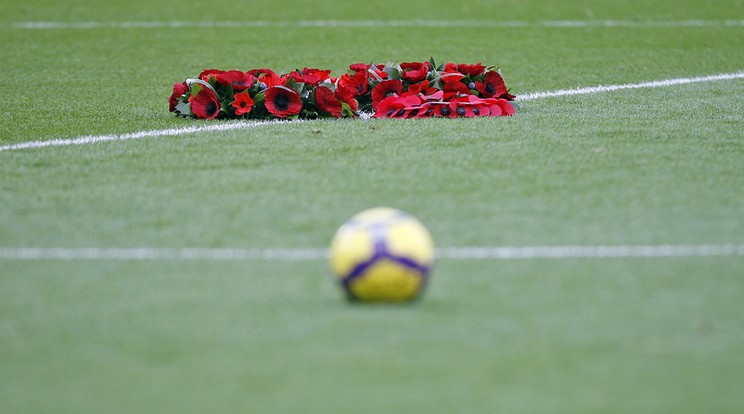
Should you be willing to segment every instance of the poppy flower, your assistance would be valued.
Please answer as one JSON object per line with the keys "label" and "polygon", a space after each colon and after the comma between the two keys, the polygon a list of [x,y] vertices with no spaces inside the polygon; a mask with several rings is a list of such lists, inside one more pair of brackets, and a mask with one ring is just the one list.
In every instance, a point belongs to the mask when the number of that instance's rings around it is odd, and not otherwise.
{"label": "poppy flower", "polygon": [[416,117],[421,111],[423,107],[425,101],[418,95],[412,95],[408,96],[401,96],[400,99],[403,104],[406,111],[404,117],[409,118]]}
{"label": "poppy flower", "polygon": [[425,80],[419,83],[409,85],[408,89],[406,94],[411,94],[416,95],[421,94],[426,95],[430,95],[436,92],[436,88],[431,88],[428,80]]}
{"label": "poppy flower", "polygon": [[464,78],[465,76],[464,74],[457,72],[441,72],[440,76],[443,82],[447,83],[458,82]]}
{"label": "poppy flower", "polygon": [[401,95],[403,88],[403,83],[399,80],[384,80],[376,85],[372,90],[371,94],[373,103],[373,109],[376,110],[381,101],[387,97],[393,94]]}
{"label": "poppy flower", "polygon": [[337,118],[341,117],[342,113],[342,103],[336,96],[332,90],[324,86],[317,86],[314,91],[315,101],[319,110],[328,113]]}
{"label": "poppy flower", "polygon": [[416,117],[424,106],[424,102],[421,97],[412,95],[410,96],[403,96],[391,95],[381,101],[376,112],[373,116],[375,118],[407,118]]}
{"label": "poppy flower", "polygon": [[430,102],[430,106],[433,110],[430,116],[441,117],[454,117],[456,114],[453,116],[453,113],[451,105],[449,102]]}
{"label": "poppy flower", "polygon": [[403,79],[408,81],[414,83],[420,82],[426,79],[430,66],[429,62],[407,62],[399,64],[402,70],[401,75]]}
{"label": "poppy flower", "polygon": [[457,64],[457,70],[461,73],[472,78],[479,76],[483,74],[486,68],[483,64],[478,63],[476,64]]}
{"label": "poppy flower", "polygon": [[231,105],[235,108],[234,111],[236,116],[238,116],[250,113],[252,109],[254,104],[253,100],[249,94],[245,92],[241,92],[234,95],[234,101]]}
{"label": "poppy flower", "polygon": [[189,88],[185,81],[181,83],[175,83],[173,88],[173,92],[169,99],[169,108],[170,112],[174,112],[177,104],[178,105],[180,97],[189,91]]}
{"label": "poppy flower", "polygon": [[268,111],[274,116],[280,118],[284,118],[297,115],[302,111],[302,101],[300,95],[293,89],[283,86],[273,86],[265,90],[265,104]]}
{"label": "poppy flower", "polygon": [[342,103],[346,103],[350,108],[353,112],[357,112],[359,108],[359,104],[358,102],[350,91],[346,90],[336,89],[335,95]]}
{"label": "poppy flower", "polygon": [[509,94],[502,77],[497,71],[488,71],[485,76],[483,82],[475,82],[476,89],[482,97],[491,98],[491,97],[500,98],[511,100],[516,96]]}
{"label": "poppy flower", "polygon": [[499,115],[504,116],[511,116],[515,114],[515,109],[509,101],[505,99],[495,99],[495,103],[491,107],[492,111],[491,116],[495,116],[493,109],[494,105],[499,107],[501,111]]}
{"label": "poppy flower", "polygon": [[349,66],[350,70],[354,72],[366,71],[373,65],[362,63],[354,63],[356,64],[352,64]]}
{"label": "poppy flower", "polygon": [[425,96],[424,99],[427,101],[440,101],[443,99],[444,95],[444,91],[440,90],[435,90],[435,92]]}
{"label": "poppy flower", "polygon": [[448,101],[458,96],[469,95],[471,90],[465,85],[461,82],[451,82],[449,83],[445,83],[443,87],[444,95],[444,100]]}
{"label": "poppy flower", "polygon": [[433,102],[425,102],[425,103],[421,105],[419,110],[418,113],[410,117],[417,118],[425,118],[434,116],[435,107],[436,106],[431,103]]}
{"label": "poppy flower", "polygon": [[482,98],[481,112],[480,116],[500,116],[505,115],[502,110],[500,104],[498,103],[498,99],[494,98]]}
{"label": "poppy flower", "polygon": [[248,72],[240,72],[240,74],[233,79],[231,79],[231,85],[234,91],[239,92],[243,91],[250,88],[255,84],[256,80],[255,76]]}
{"label": "poppy flower", "polygon": [[249,73],[237,70],[221,71],[223,70],[208,69],[210,70],[205,70],[199,75],[199,79],[209,82],[212,77],[216,83],[225,86],[231,86],[236,91],[242,91],[252,86],[255,81],[255,77]]}
{"label": "poppy flower", "polygon": [[366,70],[357,72],[355,74],[351,75],[347,73],[338,78],[337,84],[337,88],[351,92],[352,95],[356,97],[366,94],[368,91],[369,74]]}
{"label": "poppy flower", "polygon": [[210,77],[214,77],[215,78],[220,74],[224,73],[226,72],[222,70],[212,69],[205,69],[199,74],[198,78],[205,81],[209,81]]}
{"label": "poppy flower", "polygon": [[446,72],[454,72],[458,71],[458,64],[453,62],[449,62],[445,63],[443,71]]}
{"label": "poppy flower", "polygon": [[385,98],[379,103],[375,112],[372,116],[374,118],[391,118],[395,116],[398,111],[403,109],[403,104],[399,101],[399,97],[396,95],[392,95]]}
{"label": "poppy flower", "polygon": [[192,113],[198,118],[203,119],[214,119],[219,115],[221,108],[221,104],[215,93],[210,88],[202,87],[196,95],[192,95],[189,99]]}
{"label": "poppy flower", "polygon": [[319,83],[326,81],[330,79],[331,70],[323,70],[315,68],[306,68],[308,67],[304,68],[302,72],[307,75],[311,75],[316,77],[319,81]]}
{"label": "poppy flower", "polygon": [[465,117],[469,118],[482,115],[482,112],[490,112],[487,109],[483,110],[484,104],[483,100],[473,95],[467,95],[469,96],[460,97],[451,101],[451,106],[454,111],[453,115]]}
{"label": "poppy flower", "polygon": [[305,68],[301,71],[295,71],[290,73],[290,78],[299,83],[305,83],[313,86],[317,86],[322,82],[328,80],[330,77],[330,70],[323,70],[312,68]]}
{"label": "poppy flower", "polygon": [[402,71],[401,75],[403,79],[408,81],[412,83],[422,82],[426,77],[430,68],[429,62],[405,62],[400,64],[401,69]]}
{"label": "poppy flower", "polygon": [[256,82],[263,84],[262,88],[264,89],[276,86],[284,85],[286,78],[279,75],[270,69],[262,68],[260,69],[254,69],[247,72],[256,77]]}
{"label": "poppy flower", "polygon": [[454,63],[446,63],[443,70],[440,74],[442,81],[446,83],[451,82],[457,82],[464,78],[465,74],[461,73],[458,69],[458,65]]}

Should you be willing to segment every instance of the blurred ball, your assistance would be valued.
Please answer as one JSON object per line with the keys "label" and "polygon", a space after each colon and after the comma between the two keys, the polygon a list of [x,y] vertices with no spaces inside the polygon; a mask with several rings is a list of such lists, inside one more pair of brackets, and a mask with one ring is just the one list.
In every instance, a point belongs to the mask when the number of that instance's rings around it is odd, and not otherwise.
{"label": "blurred ball", "polygon": [[339,228],[332,239],[330,253],[330,266],[344,292],[350,300],[364,302],[408,302],[418,298],[426,285],[435,258],[433,241],[429,233],[422,223],[414,217],[402,211],[391,208],[378,207],[366,210],[352,217]]}

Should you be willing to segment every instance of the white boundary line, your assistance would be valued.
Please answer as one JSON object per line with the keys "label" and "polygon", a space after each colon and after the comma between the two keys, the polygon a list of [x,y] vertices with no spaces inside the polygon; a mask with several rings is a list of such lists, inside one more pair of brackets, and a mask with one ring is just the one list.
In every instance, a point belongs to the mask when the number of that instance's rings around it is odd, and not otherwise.
{"label": "white boundary line", "polygon": [[647,27],[651,28],[706,27],[744,27],[744,20],[545,20],[537,21],[515,20],[508,21],[492,20],[312,20],[278,21],[261,20],[257,21],[128,21],[114,22],[92,21],[83,22],[37,21],[16,22],[0,24],[0,28],[31,30],[67,30],[108,29],[189,28],[193,29],[204,28],[208,29],[213,28],[370,28],[441,27],[445,28],[465,27],[516,28],[522,27],[577,28],[603,27],[608,28]]}
{"label": "white boundary line", "polygon": [[[48,260],[76,261],[81,260],[109,260],[132,261],[169,260],[186,261],[198,260],[215,261],[277,261],[281,262],[326,260],[330,257],[328,249],[316,248],[264,248],[247,249],[225,248],[0,248],[0,259],[25,261]],[[531,259],[597,259],[620,258],[682,258],[705,257],[737,257],[744,256],[744,244],[726,244],[722,245],[652,245],[584,246],[485,247],[446,247],[436,249],[437,259],[460,260],[508,260]]]}
{"label": "white boundary line", "polygon": [[[32,141],[2,146],[0,146],[0,152],[7,151],[25,149],[32,149],[48,147],[94,144],[96,143],[116,141],[124,141],[145,138],[171,136],[177,136],[195,133],[238,130],[285,123],[291,122],[289,121],[275,120],[268,120],[264,121],[240,121],[179,128],[173,128],[161,130],[150,130],[124,134],[94,135],[85,136],[69,139],[55,139],[44,141]],[[302,120],[292,121],[292,123],[303,122]]]}
{"label": "white boundary line", "polygon": [[744,79],[744,71],[741,72],[720,74],[687,78],[679,78],[630,84],[624,84],[600,86],[560,90],[547,92],[541,92],[522,94],[517,97],[517,101],[528,101],[538,99],[553,97],[560,97],[576,95],[588,95],[622,90],[635,89],[657,88],[688,84],[721,81],[729,80]]}
{"label": "white boundary line", "polygon": [[[85,136],[68,139],[55,139],[44,141],[32,141],[0,146],[0,152],[26,149],[91,144],[103,142],[120,141],[152,137],[175,136],[204,132],[238,130],[270,125],[298,123],[303,121],[242,121],[171,129],[143,131],[125,134],[116,134],[92,136]],[[527,101],[545,98],[595,94],[630,89],[657,88],[696,83],[744,79],[744,71],[739,72],[719,74],[696,77],[671,79],[630,84],[626,84],[599,86],[522,94],[517,97],[517,101]]]}

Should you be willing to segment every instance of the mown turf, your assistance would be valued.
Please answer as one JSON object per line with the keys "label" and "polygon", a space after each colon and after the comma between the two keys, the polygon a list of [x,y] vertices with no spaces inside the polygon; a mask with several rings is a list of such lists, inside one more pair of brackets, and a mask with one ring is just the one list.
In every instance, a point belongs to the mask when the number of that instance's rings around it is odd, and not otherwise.
{"label": "mown turf", "polygon": [[[411,306],[353,306],[343,301],[322,260],[294,262],[0,260],[0,411],[16,413],[67,412],[447,413],[741,412],[744,359],[742,257],[491,260],[440,260],[423,300]],[[521,102],[516,116],[502,119],[317,121],[89,145],[0,152],[0,247],[271,247],[324,248],[340,222],[362,209],[384,204],[408,210],[428,225],[438,246],[744,244],[744,101],[744,81],[735,80]],[[91,3],[86,1],[0,3],[0,117],[0,144],[204,124],[167,114],[170,85],[207,67],[292,69],[311,65],[341,72],[350,62],[435,59],[500,65],[514,93],[735,72],[744,69],[742,26],[660,27],[382,27],[19,29],[13,23],[32,21],[78,22],[236,20],[391,20],[436,19],[573,20],[744,19],[740,1],[574,2],[347,2],[283,2],[279,13],[274,2]]]}

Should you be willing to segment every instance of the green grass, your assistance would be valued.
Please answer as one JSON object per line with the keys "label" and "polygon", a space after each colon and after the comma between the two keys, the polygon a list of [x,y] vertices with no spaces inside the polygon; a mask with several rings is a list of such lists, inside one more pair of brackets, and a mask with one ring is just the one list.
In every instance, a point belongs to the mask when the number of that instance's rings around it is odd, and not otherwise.
{"label": "green grass", "polygon": [[[12,413],[80,412],[435,413],[732,413],[744,410],[744,330],[744,257],[494,260],[439,260],[424,299],[412,306],[355,306],[344,302],[323,261],[72,261],[0,259],[0,411]],[[0,152],[0,247],[146,247],[323,248],[344,219],[363,209],[384,204],[410,211],[428,226],[438,246],[744,244],[744,81],[735,80],[520,102],[516,116],[502,119],[317,121],[87,145]],[[309,65],[341,71],[353,62],[436,59],[500,65],[514,94],[743,71],[742,26],[561,28],[536,25],[506,29],[469,27],[137,29],[18,29],[12,23],[31,21],[312,20],[502,19],[507,20],[744,20],[741,1],[610,1],[541,2],[475,1],[452,5],[441,2],[283,2],[279,11],[273,2],[134,2],[98,4],[91,1],[45,2],[0,4],[0,145],[94,134],[112,134],[205,124],[173,117],[166,109],[171,85],[208,67],[292,69]]]}

